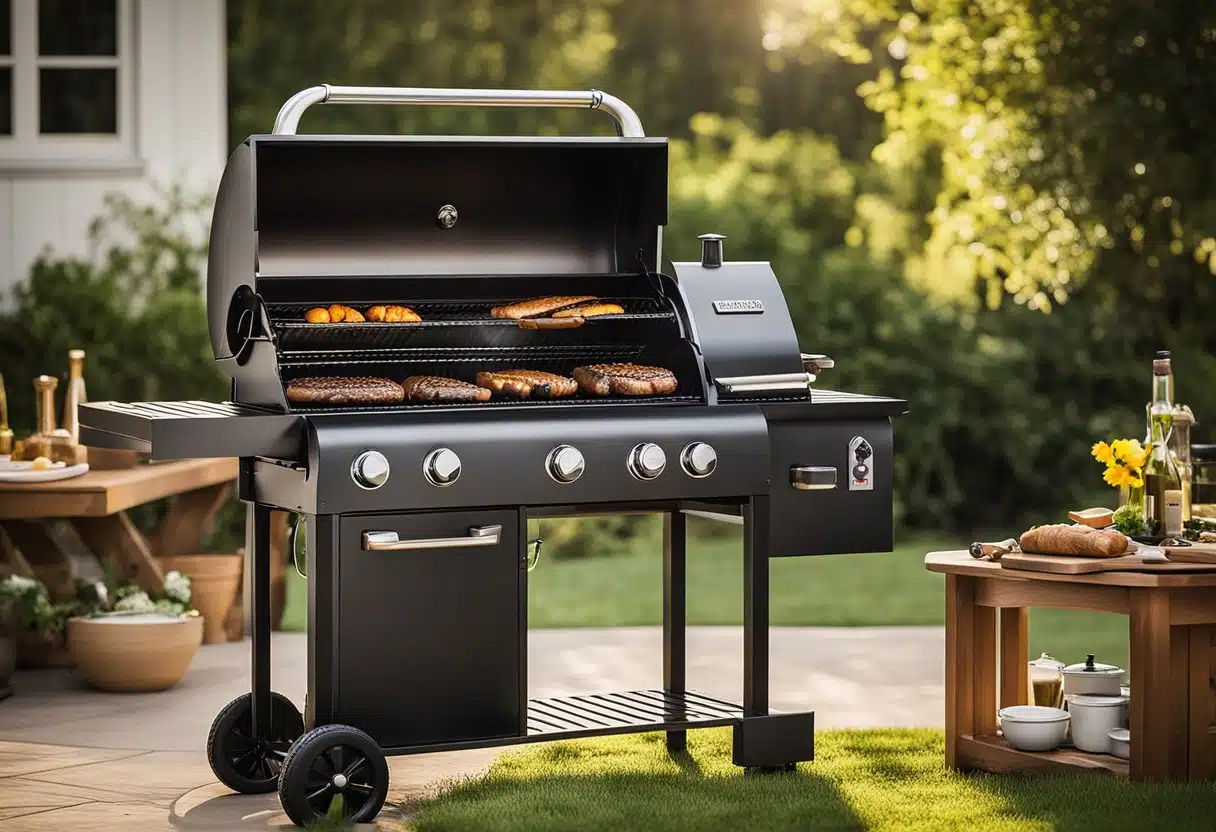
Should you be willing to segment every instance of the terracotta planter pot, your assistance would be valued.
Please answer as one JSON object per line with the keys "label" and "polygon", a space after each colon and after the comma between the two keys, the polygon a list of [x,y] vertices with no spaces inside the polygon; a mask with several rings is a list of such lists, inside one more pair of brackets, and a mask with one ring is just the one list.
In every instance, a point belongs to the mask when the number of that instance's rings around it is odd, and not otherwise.
{"label": "terracotta planter pot", "polygon": [[199,615],[177,619],[152,615],[93,619],[77,618],[68,621],[68,647],[82,678],[92,687],[111,692],[147,692],[164,690],[177,684],[184,676],[202,640],[203,620]]}
{"label": "terracotta planter pot", "polygon": [[4,698],[11,690],[11,679],[16,667],[17,648],[15,638],[0,634],[0,699]]}
{"label": "terracotta planter pot", "polygon": [[228,641],[226,627],[228,616],[241,586],[243,559],[240,554],[199,554],[165,556],[158,559],[165,573],[175,569],[185,574],[191,579],[191,606],[198,610],[204,621],[203,643],[224,643]]}
{"label": "terracotta planter pot", "polygon": [[23,630],[16,633],[17,667],[23,669],[63,668],[72,667],[74,662],[68,650],[59,637],[49,637],[31,630]]}

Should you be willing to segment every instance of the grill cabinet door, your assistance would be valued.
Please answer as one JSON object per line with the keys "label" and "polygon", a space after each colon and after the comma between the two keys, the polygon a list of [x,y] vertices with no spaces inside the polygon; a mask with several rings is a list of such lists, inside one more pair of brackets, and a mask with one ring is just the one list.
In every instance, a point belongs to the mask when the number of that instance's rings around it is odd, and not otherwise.
{"label": "grill cabinet door", "polygon": [[[483,511],[341,517],[336,569],[338,626],[335,641],[337,704],[335,721],[363,729],[384,747],[428,745],[522,734],[524,699],[521,668],[526,627],[522,597],[525,572],[518,511]],[[402,542],[467,538],[472,528],[501,526],[498,544],[376,551],[364,549],[364,532],[395,532]]]}

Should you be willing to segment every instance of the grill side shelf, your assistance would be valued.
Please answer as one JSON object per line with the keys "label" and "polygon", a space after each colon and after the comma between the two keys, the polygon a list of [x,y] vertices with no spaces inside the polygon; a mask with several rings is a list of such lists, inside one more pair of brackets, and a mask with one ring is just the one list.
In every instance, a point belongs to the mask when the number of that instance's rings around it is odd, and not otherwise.
{"label": "grill side shelf", "polygon": [[126,403],[107,401],[80,405],[81,441],[88,446],[141,451],[158,460],[195,458],[244,457],[258,456],[281,459],[298,459],[303,451],[304,421],[302,417],[239,404],[196,401]]}

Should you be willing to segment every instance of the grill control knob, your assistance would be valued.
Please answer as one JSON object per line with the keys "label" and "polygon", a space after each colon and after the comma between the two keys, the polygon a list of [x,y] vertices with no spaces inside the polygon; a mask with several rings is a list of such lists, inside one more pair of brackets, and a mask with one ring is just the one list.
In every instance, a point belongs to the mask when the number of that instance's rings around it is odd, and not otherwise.
{"label": "grill control knob", "polygon": [[390,466],[384,455],[377,451],[367,450],[358,455],[351,465],[351,475],[356,484],[365,489],[376,489],[383,485],[389,477],[390,471]]}
{"label": "grill control knob", "polygon": [[585,461],[582,453],[572,446],[566,445],[561,445],[554,448],[549,454],[546,460],[546,468],[551,478],[560,483],[571,483],[578,479],[583,473],[585,468]]}
{"label": "grill control knob", "polygon": [[452,485],[459,477],[461,473],[461,460],[455,452],[447,448],[440,448],[430,452],[424,460],[424,474],[427,480],[434,486],[443,487]]}
{"label": "grill control knob", "polygon": [[713,447],[706,443],[700,442],[693,442],[686,446],[681,453],[681,464],[687,474],[695,478],[701,478],[709,476],[715,470],[717,462],[717,454]]}
{"label": "grill control knob", "polygon": [[661,447],[653,443],[644,443],[636,446],[632,449],[628,459],[628,468],[631,474],[638,479],[647,480],[655,479],[664,471],[666,464],[666,456]]}

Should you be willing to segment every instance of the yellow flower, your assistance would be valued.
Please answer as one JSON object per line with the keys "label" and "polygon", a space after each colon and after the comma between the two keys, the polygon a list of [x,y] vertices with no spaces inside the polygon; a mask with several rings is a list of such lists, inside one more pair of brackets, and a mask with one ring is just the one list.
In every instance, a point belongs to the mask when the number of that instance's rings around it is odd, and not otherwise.
{"label": "yellow flower", "polygon": [[1133,474],[1122,466],[1116,465],[1111,465],[1105,470],[1103,476],[1105,482],[1110,485],[1116,487],[1132,484]]}
{"label": "yellow flower", "polygon": [[1134,471],[1142,469],[1146,462],[1149,454],[1149,450],[1142,447],[1139,440],[1128,440],[1127,449],[1124,455],[1124,461],[1127,466]]}
{"label": "yellow flower", "polygon": [[1114,463],[1114,459],[1111,446],[1104,442],[1098,442],[1092,446],[1091,453],[1096,460],[1105,464],[1110,465]]}

